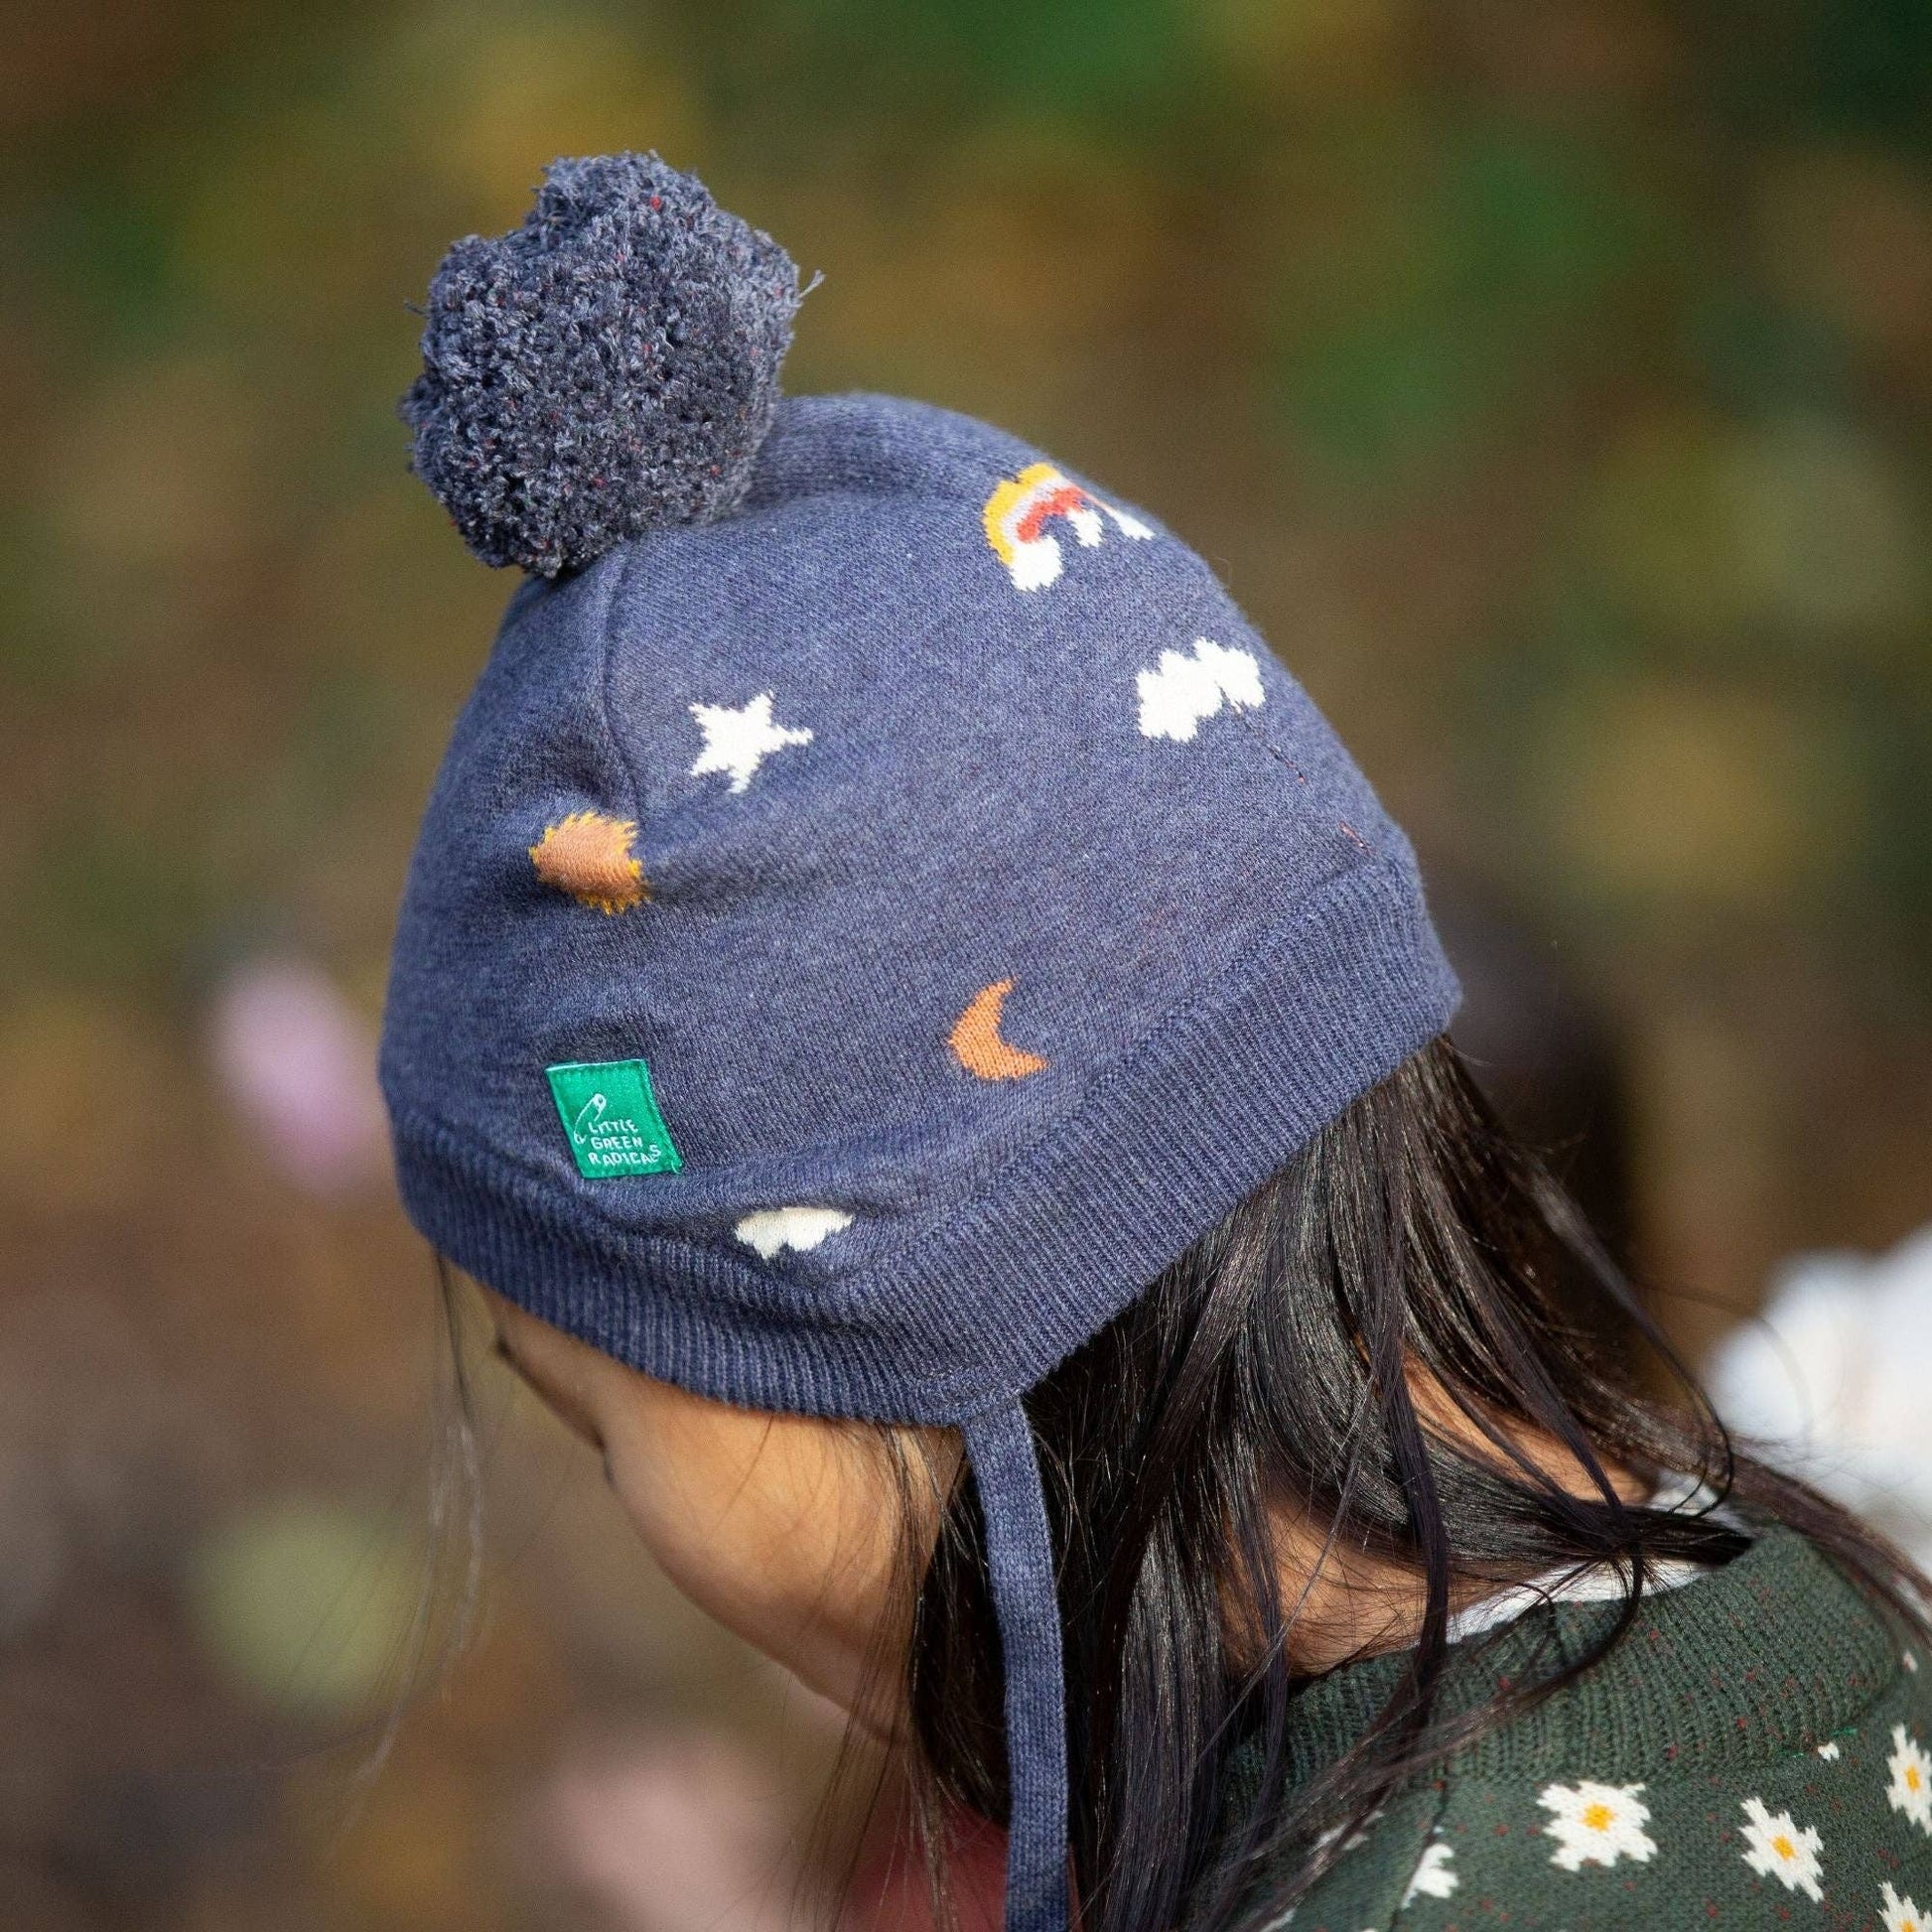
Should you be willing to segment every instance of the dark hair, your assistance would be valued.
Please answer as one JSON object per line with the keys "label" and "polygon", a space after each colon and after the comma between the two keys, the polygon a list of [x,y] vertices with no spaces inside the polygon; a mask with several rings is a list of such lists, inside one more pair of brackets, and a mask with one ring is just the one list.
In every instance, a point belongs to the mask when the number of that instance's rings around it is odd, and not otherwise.
{"label": "dark hair", "polygon": [[[1728,1561],[1747,1541],[1729,1510],[1652,1508],[1621,1501],[1606,1471],[1699,1477],[1723,1503],[1797,1528],[1902,1623],[1926,1635],[1920,1579],[1904,1559],[1816,1492],[1736,1450],[1664,1337],[1549,1172],[1501,1127],[1452,1045],[1439,1038],[1345,1112],[1029,1396],[1060,1564],[1076,1885],[1086,1932],[1152,1932],[1255,1924],[1293,1902],[1320,1870],[1319,1831],[1360,1822],[1395,1786],[1472,1734],[1584,1673],[1623,1637],[1659,1560]],[[1006,1806],[999,1649],[970,1471],[947,1496],[936,1547],[907,1552],[912,1781],[935,1869],[951,1803],[1000,1819]],[[1297,1701],[1275,1532],[1288,1505],[1343,1546],[1413,1566],[1423,1585],[1420,1635],[1396,1690],[1368,1731],[1324,1775],[1285,1797],[1286,1756]],[[1621,1612],[1594,1652],[1521,1682],[1450,1722],[1437,1715],[1451,1608],[1496,1587],[1602,1561],[1619,1565],[1629,1582]],[[1675,1406],[1646,1396],[1628,1350],[1612,1355],[1585,1311],[1591,1297],[1645,1341],[1682,1396]],[[1226,1770],[1237,1746],[1260,1754],[1262,1796],[1246,1817],[1226,1815]],[[1520,1447],[1536,1431],[1564,1447],[1595,1493],[1572,1494]],[[1417,1390],[1438,1392],[1491,1449],[1485,1456],[1451,1440],[1418,1412]]]}

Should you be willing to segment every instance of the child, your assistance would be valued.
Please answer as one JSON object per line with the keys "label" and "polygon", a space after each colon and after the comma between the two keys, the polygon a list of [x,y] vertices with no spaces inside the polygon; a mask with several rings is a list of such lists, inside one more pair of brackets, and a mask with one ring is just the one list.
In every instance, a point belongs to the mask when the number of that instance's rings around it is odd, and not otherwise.
{"label": "child", "polygon": [[557,163],[519,231],[456,245],[431,289],[421,377],[405,400],[417,469],[480,557],[527,570],[430,801],[397,937],[382,1060],[404,1200],[428,1240],[489,1289],[503,1352],[599,1449],[642,1536],[691,1596],[908,1751],[930,1795],[1009,1822],[1008,1926],[1150,1932],[1175,1927],[1540,1927],[1916,1925],[1932,1889],[1932,1776],[1917,1578],[1835,1508],[1727,1449],[1704,1412],[1660,1408],[1554,1313],[1548,1291],[1566,1269],[1628,1301],[1566,1199],[1496,1126],[1443,1035],[1456,1001],[1407,844],[1329,730],[1197,558],[1161,526],[980,422],[879,396],[777,397],[799,284],[785,253],[652,156]]}

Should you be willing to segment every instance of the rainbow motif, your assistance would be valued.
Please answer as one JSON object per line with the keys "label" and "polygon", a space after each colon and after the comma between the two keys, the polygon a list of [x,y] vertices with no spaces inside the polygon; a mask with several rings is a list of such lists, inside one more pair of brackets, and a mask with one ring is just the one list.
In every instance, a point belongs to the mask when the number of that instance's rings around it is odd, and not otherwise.
{"label": "rainbow motif", "polygon": [[1155,535],[1146,523],[1102,500],[1047,463],[1036,463],[997,484],[984,505],[983,519],[987,540],[1020,591],[1035,591],[1050,585],[1062,574],[1060,541],[1046,527],[1051,518],[1065,518],[1081,547],[1095,547],[1103,540],[1103,513],[1124,536],[1139,541]]}

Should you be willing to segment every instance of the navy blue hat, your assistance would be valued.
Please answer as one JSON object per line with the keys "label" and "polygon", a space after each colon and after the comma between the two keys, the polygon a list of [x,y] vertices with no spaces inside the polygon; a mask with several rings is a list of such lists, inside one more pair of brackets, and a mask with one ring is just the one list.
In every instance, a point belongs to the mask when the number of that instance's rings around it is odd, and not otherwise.
{"label": "navy blue hat", "polygon": [[997,429],[926,405],[868,395],[776,399],[775,374],[798,292],[789,261],[652,157],[559,165],[523,231],[454,250],[430,297],[425,378],[408,400],[422,471],[483,556],[529,567],[454,738],[421,830],[396,941],[381,1056],[403,1197],[417,1226],[445,1255],[533,1313],[661,1379],[753,1408],[961,1427],[980,1491],[1005,1651],[1012,1815],[1009,1925],[1028,1932],[1066,1924],[1065,1732],[1053,1563],[1024,1394],[1316,1131],[1448,1025],[1456,997],[1406,842],[1321,717],[1195,555],[1157,522]]}

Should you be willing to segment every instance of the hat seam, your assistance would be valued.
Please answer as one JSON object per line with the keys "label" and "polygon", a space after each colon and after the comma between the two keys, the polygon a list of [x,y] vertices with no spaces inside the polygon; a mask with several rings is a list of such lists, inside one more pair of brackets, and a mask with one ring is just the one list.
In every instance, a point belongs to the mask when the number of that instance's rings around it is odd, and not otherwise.
{"label": "hat seam", "polygon": [[617,729],[613,714],[612,691],[614,677],[616,615],[627,592],[640,546],[635,543],[627,545],[606,593],[605,608],[599,627],[599,711],[604,731],[630,791],[631,816],[637,824],[639,848],[643,847],[649,823],[643,782],[637,765],[622,735]]}

